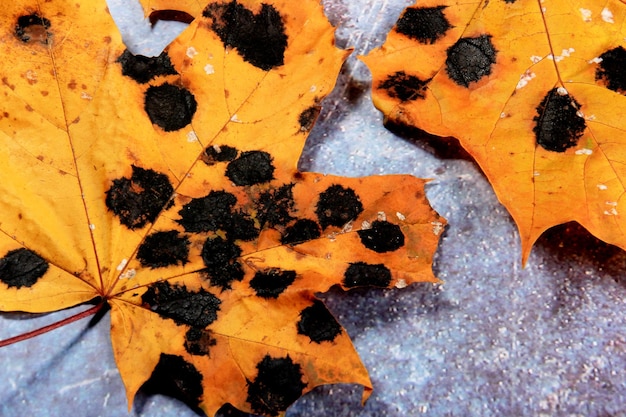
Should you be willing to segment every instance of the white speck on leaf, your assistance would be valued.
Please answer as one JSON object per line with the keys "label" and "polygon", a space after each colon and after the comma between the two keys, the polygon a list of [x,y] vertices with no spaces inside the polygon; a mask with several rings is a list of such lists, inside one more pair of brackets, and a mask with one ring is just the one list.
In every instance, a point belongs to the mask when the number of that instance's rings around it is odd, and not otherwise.
{"label": "white speck on leaf", "polygon": [[198,137],[195,131],[191,131],[187,133],[187,141],[190,143],[196,142],[198,141]]}
{"label": "white speck on leaf", "polygon": [[535,55],[532,55],[530,58],[531,62],[535,63],[533,64],[539,63],[542,59],[543,61],[543,57]]}
{"label": "white speck on leaf", "polygon": [[136,270],[132,268],[130,269],[129,269],[120,275],[119,279],[132,279],[136,274]]}
{"label": "white speck on leaf", "polygon": [[213,65],[209,64],[207,64],[204,66],[204,70],[207,75],[215,74],[214,73],[215,71]]}
{"label": "white speck on leaf", "polygon": [[198,53],[196,49],[192,46],[190,46],[189,48],[188,46],[186,53],[187,57],[191,58],[193,59]]}
{"label": "white speck on leaf", "polygon": [[433,227],[433,231],[434,235],[438,236],[440,234],[443,229],[443,225],[441,222],[437,221],[430,222]]}
{"label": "white speck on leaf", "polygon": [[568,95],[568,91],[563,87],[558,87],[557,89],[557,93],[562,96]]}
{"label": "white speck on leaf", "polygon": [[404,279],[400,279],[396,282],[395,287],[401,289],[407,287],[407,285],[408,285]]}
{"label": "white speck on leaf", "polygon": [[529,81],[536,77],[536,73],[529,71],[531,70],[527,70],[525,73],[520,75],[520,79],[516,87],[516,89],[518,89],[522,88],[527,85]]}
{"label": "white speck on leaf", "polygon": [[406,220],[406,218],[402,213],[398,212],[396,212],[396,215],[398,219],[402,221]]}
{"label": "white speck on leaf", "polygon": [[608,23],[614,24],[613,14],[609,9],[605,7],[602,11],[601,14],[602,20]]}
{"label": "white speck on leaf", "polygon": [[116,269],[119,271],[122,271],[126,265],[127,265],[128,261],[125,257],[119,264]]}
{"label": "white speck on leaf", "polygon": [[592,14],[591,10],[583,8],[580,8],[579,10],[581,14],[582,18],[584,22],[591,22],[592,20]]}
{"label": "white speck on leaf", "polygon": [[597,184],[597,188],[602,191],[606,190],[609,188],[604,184]]}
{"label": "white speck on leaf", "polygon": [[386,221],[387,219],[386,213],[383,211],[379,211],[377,215],[377,219],[380,221]]}
{"label": "white speck on leaf", "polygon": [[590,155],[594,152],[592,150],[587,148],[583,148],[583,149],[576,150],[575,153],[577,155]]}

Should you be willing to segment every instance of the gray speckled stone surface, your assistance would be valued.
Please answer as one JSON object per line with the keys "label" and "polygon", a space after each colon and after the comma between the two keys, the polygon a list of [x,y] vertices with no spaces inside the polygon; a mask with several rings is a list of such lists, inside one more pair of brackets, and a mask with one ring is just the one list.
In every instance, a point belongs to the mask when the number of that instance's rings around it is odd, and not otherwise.
{"label": "gray speckled stone surface", "polygon": [[[393,173],[408,173],[433,179],[427,190],[432,205],[450,221],[435,262],[436,274],[446,282],[442,285],[416,285],[400,290],[333,291],[322,296],[349,333],[371,374],[375,390],[367,405],[360,407],[360,388],[348,385],[321,387],[297,401],[286,416],[368,416],[626,416],[626,325],[623,310],[626,304],[625,253],[596,241],[574,225],[547,232],[538,242],[525,268],[520,264],[520,246],[514,224],[475,165],[465,159],[444,159],[434,156],[425,142],[401,139],[382,127],[382,118],[370,103],[368,70],[353,57],[347,63],[334,93],[324,103],[324,110],[311,135],[300,163],[301,169],[352,176]],[[0,351],[0,416],[122,416],[128,413],[123,387],[110,349],[108,319],[85,331],[85,320]],[[375,1],[326,0],[325,5],[331,19],[336,26],[339,46],[354,46],[359,54],[379,45],[407,2],[403,0]],[[129,415],[162,417],[196,415],[180,402],[166,397],[140,395]],[[27,320],[25,315],[7,314],[0,316],[0,337],[5,338],[59,319],[59,313]],[[126,12],[126,23],[135,28],[136,20]],[[139,36],[137,47],[145,47],[146,34]],[[110,1],[112,6],[129,3],[121,0]]]}

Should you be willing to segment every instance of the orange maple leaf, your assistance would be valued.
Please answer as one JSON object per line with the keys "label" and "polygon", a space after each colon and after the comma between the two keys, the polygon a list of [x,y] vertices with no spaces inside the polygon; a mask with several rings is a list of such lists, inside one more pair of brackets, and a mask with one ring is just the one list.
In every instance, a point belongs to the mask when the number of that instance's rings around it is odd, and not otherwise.
{"label": "orange maple leaf", "polygon": [[318,1],[218,1],[208,4],[187,29],[158,57],[136,56],[126,50],[102,0],[77,2],[59,1],[41,3],[22,1],[6,5],[0,10],[3,65],[1,116],[3,181],[0,187],[0,311],[48,312],[82,304],[108,305],[111,309],[111,336],[114,354],[131,405],[137,390],[155,373],[165,373],[175,380],[188,400],[212,416],[225,402],[245,411],[269,415],[280,413],[302,394],[323,383],[352,382],[365,386],[364,399],[372,391],[369,377],[344,330],[315,295],[337,284],[347,289],[358,286],[399,287],[418,281],[436,282],[430,266],[444,220],[433,211],[424,198],[424,181],[408,176],[348,178],[296,171],[296,163],[306,138],[348,52],[334,48],[333,27],[326,21]]}
{"label": "orange maple leaf", "polygon": [[549,227],[570,221],[577,221],[597,237],[609,243],[626,248],[626,219],[623,215],[626,153],[625,147],[626,82],[623,69],[626,64],[626,50],[622,47],[626,34],[626,9],[620,1],[543,2],[522,0],[457,2],[428,0],[406,9],[383,46],[363,58],[373,72],[374,102],[390,121],[415,127],[439,136],[455,136],[476,160],[516,222],[520,231],[525,262],[535,241]]}

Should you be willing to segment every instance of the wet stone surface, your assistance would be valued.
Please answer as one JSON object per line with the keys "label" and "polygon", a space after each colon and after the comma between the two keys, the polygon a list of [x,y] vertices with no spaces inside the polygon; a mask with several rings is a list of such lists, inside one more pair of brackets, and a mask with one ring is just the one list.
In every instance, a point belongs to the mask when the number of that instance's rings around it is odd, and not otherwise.
{"label": "wet stone surface", "polygon": [[[492,417],[512,415],[601,417],[624,415],[626,376],[625,319],[626,282],[622,276],[626,265],[626,254],[598,243],[577,228],[561,228],[540,238],[525,268],[521,266],[519,238],[512,221],[475,165],[467,160],[434,158],[424,143],[406,141],[383,129],[380,114],[370,105],[368,70],[351,57],[334,92],[326,101],[299,165],[304,170],[351,176],[402,172],[435,179],[427,186],[427,194],[435,209],[450,221],[437,256],[436,271],[444,285],[415,285],[400,290],[354,289],[347,293],[335,290],[323,296],[328,307],[350,336],[370,373],[375,391],[364,407],[360,405],[361,388],[346,385],[320,387],[296,401],[287,413],[287,417],[472,416]],[[107,417],[128,415],[124,392],[110,349],[108,317],[85,334],[78,323],[1,351],[6,361],[0,372],[5,383],[0,389],[0,416],[35,415],[45,417],[66,417],[68,410],[81,410],[82,414]],[[339,46],[354,45],[358,55],[379,44],[404,8],[413,2],[402,0],[386,2],[369,1],[325,0],[326,9],[337,28]],[[182,403],[167,397],[139,395],[130,416],[195,417],[195,413]],[[0,337],[6,337],[46,324],[60,316],[23,320],[21,315],[0,316]]]}

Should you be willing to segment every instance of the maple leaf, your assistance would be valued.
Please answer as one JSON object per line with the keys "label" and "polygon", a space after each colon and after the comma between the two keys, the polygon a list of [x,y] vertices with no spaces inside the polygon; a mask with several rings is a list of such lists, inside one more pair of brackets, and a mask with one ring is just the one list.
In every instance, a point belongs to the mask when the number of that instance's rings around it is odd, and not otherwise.
{"label": "maple leaf", "polygon": [[557,1],[549,2],[520,0],[459,2],[430,0],[405,9],[383,46],[363,58],[373,73],[373,101],[391,123],[412,126],[438,136],[455,136],[478,163],[518,225],[523,247],[523,261],[527,259],[533,244],[547,228],[576,220],[599,239],[626,249],[626,221],[624,216],[625,142],[626,81],[623,70],[626,60],[623,44],[626,33],[624,4],[618,1]]}
{"label": "maple leaf", "polygon": [[212,416],[226,402],[244,411],[276,416],[304,393],[321,384],[348,382],[364,385],[364,400],[372,390],[369,377],[345,331],[315,295],[337,285],[347,289],[360,286],[401,287],[417,281],[436,282],[430,266],[444,221],[430,208],[424,196],[424,181],[410,176],[347,178],[297,171],[296,164],[305,140],[348,52],[335,48],[333,31],[317,1],[211,2],[159,57],[136,56],[126,50],[103,0],[82,1],[16,2],[2,8],[2,93],[1,114],[3,183],[0,204],[0,311],[48,312],[92,302],[98,305],[73,318],[110,306],[112,348],[131,405],[136,392],[153,375],[168,375],[186,399]]}

